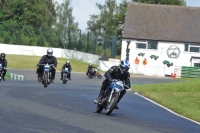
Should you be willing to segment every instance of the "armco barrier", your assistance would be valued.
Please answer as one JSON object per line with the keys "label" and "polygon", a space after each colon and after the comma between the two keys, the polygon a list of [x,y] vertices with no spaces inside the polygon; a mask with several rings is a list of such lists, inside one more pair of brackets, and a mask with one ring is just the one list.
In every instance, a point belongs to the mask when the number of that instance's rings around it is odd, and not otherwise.
{"label": "armco barrier", "polygon": [[12,80],[16,80],[23,81],[24,80],[24,76],[22,75],[18,75],[11,73],[10,72],[10,77]]}
{"label": "armco barrier", "polygon": [[198,67],[188,67],[182,66],[181,75],[181,77],[186,78],[200,78],[200,68]]}

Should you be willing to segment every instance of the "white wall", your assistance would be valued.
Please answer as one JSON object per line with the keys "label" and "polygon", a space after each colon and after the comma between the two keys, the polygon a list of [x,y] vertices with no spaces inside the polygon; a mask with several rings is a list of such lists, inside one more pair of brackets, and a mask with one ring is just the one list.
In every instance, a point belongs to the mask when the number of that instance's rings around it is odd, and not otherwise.
{"label": "white wall", "polygon": [[[29,46],[20,45],[16,45],[0,44],[0,53],[10,54],[23,55],[38,56],[42,56],[47,54],[47,51],[48,47]],[[98,65],[100,56],[92,54],[76,51],[72,50],[57,48],[52,48],[53,50],[53,55],[56,57],[66,58],[71,59],[80,60],[80,61],[89,63],[96,64]]]}
{"label": "white wall", "polygon": [[[147,74],[151,71],[152,71],[155,76],[163,75],[163,70],[165,75],[172,75],[170,74],[175,72],[174,71],[175,66],[191,66],[191,64],[190,60],[191,56],[195,56],[200,57],[200,53],[193,53],[185,52],[184,49],[184,44],[182,43],[164,42],[159,42],[158,45],[158,50],[144,49],[137,49],[136,46],[136,41],[134,40],[132,40],[129,46],[130,50],[130,55],[129,60],[131,64],[131,70],[129,70],[133,73],[138,73],[146,75]],[[180,55],[177,59],[168,57],[167,52],[168,48],[173,45],[177,46],[180,50]],[[126,52],[127,42],[125,42],[129,40],[123,40],[122,43],[121,59],[125,59],[126,57]],[[164,60],[169,60],[167,61],[173,62],[173,66],[168,67],[165,65],[163,63]],[[140,65],[139,66],[135,65],[134,62],[134,61],[136,57],[138,57],[140,61]],[[144,59],[145,58],[148,60],[148,64],[144,67],[145,66],[141,63]],[[153,59],[150,58],[151,55],[155,55],[160,57],[157,60]],[[146,54],[142,57],[143,56],[138,56],[138,53],[144,53]]]}

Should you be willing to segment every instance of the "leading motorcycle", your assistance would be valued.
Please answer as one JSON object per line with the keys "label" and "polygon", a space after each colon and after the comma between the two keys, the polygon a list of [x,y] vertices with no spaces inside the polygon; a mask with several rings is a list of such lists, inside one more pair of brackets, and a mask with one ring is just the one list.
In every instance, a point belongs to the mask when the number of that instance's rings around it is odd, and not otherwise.
{"label": "leading motorcycle", "polygon": [[98,77],[100,80],[102,78],[102,74],[101,76],[100,72],[98,72],[98,68],[94,69],[94,71],[90,72],[87,74],[88,78]]}
{"label": "leading motorcycle", "polygon": [[97,102],[96,112],[99,113],[104,109],[105,109],[106,113],[104,114],[109,115],[110,115],[115,108],[118,102],[120,94],[125,88],[123,87],[125,86],[122,81],[118,80],[113,80],[109,85],[106,90],[101,101],[98,104]]}
{"label": "leading motorcycle", "polygon": [[38,76],[38,82],[39,81],[40,83],[41,81],[44,86],[45,87],[46,87],[52,82],[51,77],[51,67],[54,67],[54,64],[50,64],[46,63],[48,64],[37,64],[40,65],[44,66],[43,69],[43,73],[42,80],[41,78],[40,80]]}

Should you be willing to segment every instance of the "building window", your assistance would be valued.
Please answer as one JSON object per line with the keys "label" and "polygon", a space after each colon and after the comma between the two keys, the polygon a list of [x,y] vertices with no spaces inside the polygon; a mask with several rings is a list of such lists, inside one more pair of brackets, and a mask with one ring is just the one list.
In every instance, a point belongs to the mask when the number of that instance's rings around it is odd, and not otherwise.
{"label": "building window", "polygon": [[144,43],[136,43],[136,48],[145,49],[146,49],[146,44]]}
{"label": "building window", "polygon": [[158,41],[148,41],[148,49],[157,49],[158,43]]}
{"label": "building window", "polygon": [[192,52],[200,53],[200,45],[198,44],[190,44],[189,46],[189,50],[187,51]]}
{"label": "building window", "polygon": [[200,63],[194,63],[194,67],[200,67]]}
{"label": "building window", "polygon": [[157,50],[158,42],[159,41],[137,41],[136,44],[136,48],[143,49],[153,49]]}

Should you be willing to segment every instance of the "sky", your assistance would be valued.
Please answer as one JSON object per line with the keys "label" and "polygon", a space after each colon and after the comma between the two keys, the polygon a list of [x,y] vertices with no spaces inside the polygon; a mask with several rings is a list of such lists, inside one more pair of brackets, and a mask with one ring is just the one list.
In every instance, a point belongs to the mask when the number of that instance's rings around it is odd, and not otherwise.
{"label": "sky", "polygon": [[[85,30],[87,26],[87,22],[92,14],[98,14],[99,12],[98,8],[96,7],[96,3],[104,4],[105,2],[105,0],[70,0],[72,1],[71,6],[72,8],[73,6],[73,12],[72,14],[75,18],[75,22],[78,22],[79,24],[79,28],[84,31]],[[192,7],[200,7],[200,0],[186,0],[186,5]],[[62,0],[54,0],[60,3],[61,3],[64,1]],[[119,1],[121,0],[116,0]]]}

